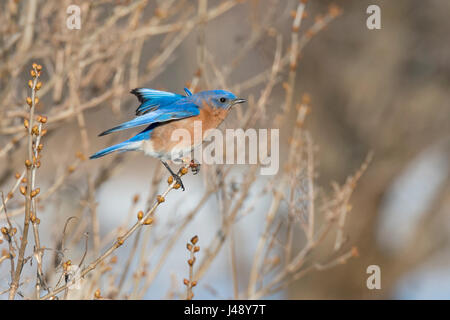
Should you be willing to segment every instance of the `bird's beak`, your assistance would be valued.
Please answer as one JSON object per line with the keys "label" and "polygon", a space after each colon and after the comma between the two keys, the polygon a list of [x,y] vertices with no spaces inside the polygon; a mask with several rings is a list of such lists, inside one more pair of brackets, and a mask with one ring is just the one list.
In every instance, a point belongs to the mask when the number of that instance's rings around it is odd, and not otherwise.
{"label": "bird's beak", "polygon": [[237,104],[244,103],[247,101],[244,99],[236,98],[238,99],[234,99],[232,104],[234,105]]}

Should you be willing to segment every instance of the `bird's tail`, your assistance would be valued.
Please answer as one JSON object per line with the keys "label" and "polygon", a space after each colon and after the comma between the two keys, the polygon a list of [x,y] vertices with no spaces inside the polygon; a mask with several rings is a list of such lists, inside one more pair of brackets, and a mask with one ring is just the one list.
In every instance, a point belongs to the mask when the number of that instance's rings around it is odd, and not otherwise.
{"label": "bird's tail", "polygon": [[137,148],[136,142],[126,141],[123,142],[115,145],[114,145],[99,151],[96,153],[90,156],[90,159],[96,159],[116,151],[129,151],[136,150]]}
{"label": "bird's tail", "polygon": [[145,129],[141,132],[133,137],[125,141],[120,143],[101,150],[94,154],[90,156],[90,159],[95,159],[111,153],[115,151],[123,152],[124,151],[131,151],[139,149],[143,140],[149,139],[154,125],[150,125]]}

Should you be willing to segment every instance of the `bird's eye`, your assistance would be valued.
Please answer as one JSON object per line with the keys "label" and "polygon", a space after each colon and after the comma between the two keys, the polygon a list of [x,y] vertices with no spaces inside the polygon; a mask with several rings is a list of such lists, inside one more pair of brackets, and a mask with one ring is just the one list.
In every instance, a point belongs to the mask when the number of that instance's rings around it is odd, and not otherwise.
{"label": "bird's eye", "polygon": [[226,98],[222,97],[220,99],[221,104],[222,103],[226,102]]}

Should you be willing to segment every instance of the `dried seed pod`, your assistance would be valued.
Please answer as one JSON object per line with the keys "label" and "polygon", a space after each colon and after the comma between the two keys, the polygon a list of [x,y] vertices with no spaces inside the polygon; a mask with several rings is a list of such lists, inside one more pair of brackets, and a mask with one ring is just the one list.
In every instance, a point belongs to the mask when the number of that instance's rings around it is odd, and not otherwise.
{"label": "dried seed pod", "polygon": [[184,285],[189,285],[189,283],[190,283],[188,279],[185,278],[183,281]]}
{"label": "dried seed pod", "polygon": [[175,189],[179,189],[181,185],[178,183],[177,183],[172,187]]}
{"label": "dried seed pod", "polygon": [[27,97],[26,99],[26,103],[30,106],[32,105],[32,101],[31,97]]}
{"label": "dried seed pod", "polygon": [[41,116],[40,120],[39,121],[44,124],[47,123],[48,117],[46,116]]}
{"label": "dried seed pod", "polygon": [[189,243],[188,242],[186,246],[187,250],[191,251],[192,249],[192,245]]}
{"label": "dried seed pod", "polygon": [[153,219],[152,218],[148,218],[144,220],[143,224],[145,225],[149,225],[153,223]]}
{"label": "dried seed pod", "polygon": [[38,195],[40,191],[40,188],[36,188],[36,189],[32,191],[30,195],[31,195],[32,198]]}
{"label": "dried seed pod", "polygon": [[200,251],[200,247],[199,246],[195,246],[194,248],[194,252],[196,252]]}
{"label": "dried seed pod", "polygon": [[30,160],[28,158],[25,162],[25,166],[28,168],[31,167],[32,164]]}
{"label": "dried seed pod", "polygon": [[121,237],[118,237],[117,239],[117,243],[119,246],[123,245],[124,241]]}
{"label": "dried seed pod", "polygon": [[163,196],[159,195],[157,197],[157,202],[160,203],[164,202],[165,200],[165,198]]}
{"label": "dried seed pod", "polygon": [[138,220],[141,220],[142,219],[144,214],[143,211],[139,211],[137,215]]}
{"label": "dried seed pod", "polygon": [[100,289],[97,289],[94,294],[95,299],[100,299],[101,297],[101,293]]}
{"label": "dried seed pod", "polygon": [[336,5],[332,4],[329,7],[329,13],[331,17],[335,17],[339,16],[342,12],[341,8]]}
{"label": "dried seed pod", "polygon": [[170,184],[173,182],[173,177],[171,176],[170,175],[167,181],[169,185]]}
{"label": "dried seed pod", "polygon": [[188,169],[185,167],[183,167],[180,171],[181,175],[184,175],[188,173]]}
{"label": "dried seed pod", "polygon": [[26,187],[24,186],[20,186],[20,188],[19,189],[21,194],[24,195],[26,194]]}
{"label": "dried seed pod", "polygon": [[195,245],[198,241],[199,239],[197,235],[195,235],[195,236],[190,239],[192,240],[190,240],[193,245]]}
{"label": "dried seed pod", "polygon": [[40,89],[42,86],[42,82],[38,82],[36,85],[36,90],[40,90]]}
{"label": "dried seed pod", "polygon": [[37,136],[38,134],[39,136],[39,127],[36,125],[34,125],[32,129],[32,133]]}
{"label": "dried seed pod", "polygon": [[76,153],[76,157],[83,161],[87,159],[86,158],[85,156],[82,152],[78,151]]}
{"label": "dried seed pod", "polygon": [[28,81],[28,85],[31,89],[33,85],[33,81],[31,80]]}
{"label": "dried seed pod", "polygon": [[36,72],[34,70],[30,70],[30,74],[34,79],[36,76]]}
{"label": "dried seed pod", "polygon": [[194,287],[197,285],[197,281],[192,281],[191,286]]}
{"label": "dried seed pod", "polygon": [[24,127],[27,128],[29,127],[29,123],[28,119],[24,119]]}

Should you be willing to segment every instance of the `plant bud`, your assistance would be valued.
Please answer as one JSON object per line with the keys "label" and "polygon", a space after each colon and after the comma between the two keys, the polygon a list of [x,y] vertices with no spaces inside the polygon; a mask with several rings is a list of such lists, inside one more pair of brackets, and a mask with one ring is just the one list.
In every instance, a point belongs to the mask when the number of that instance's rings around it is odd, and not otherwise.
{"label": "plant bud", "polygon": [[196,235],[191,239],[191,243],[195,245],[198,241],[198,239],[199,239],[197,235]]}
{"label": "plant bud", "polygon": [[152,224],[153,220],[152,218],[149,218],[145,219],[143,223],[144,225],[148,225]]}

